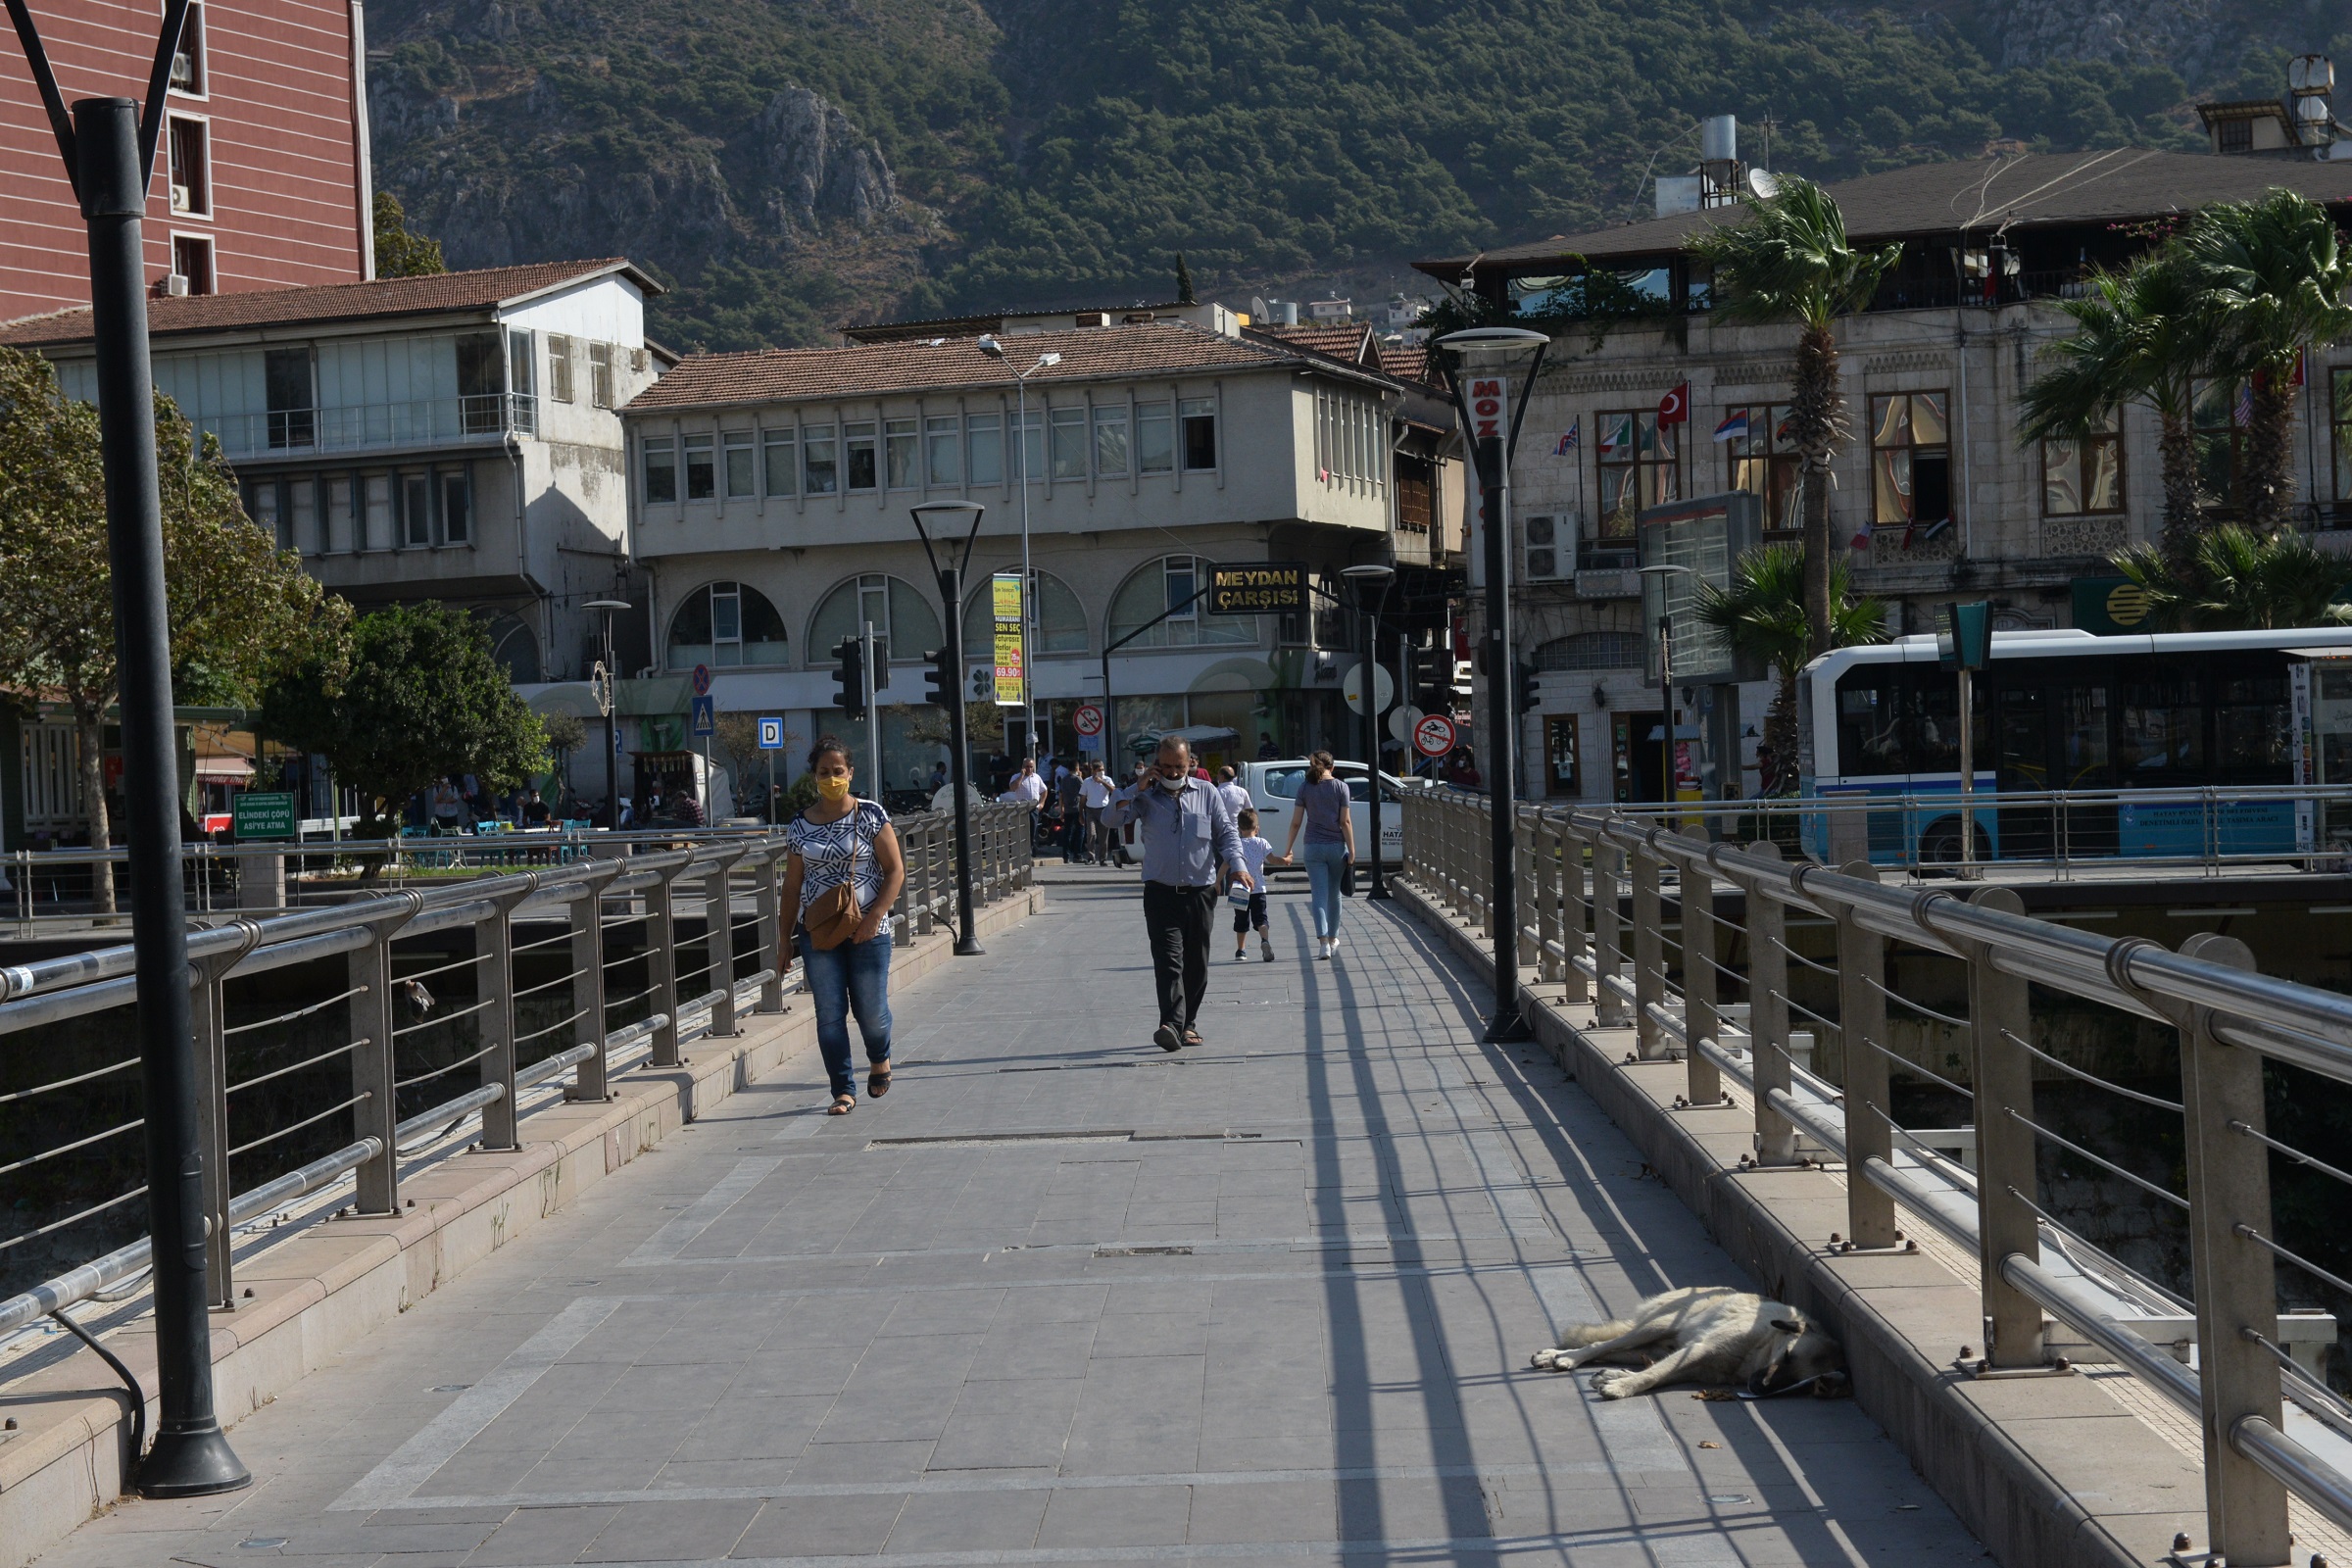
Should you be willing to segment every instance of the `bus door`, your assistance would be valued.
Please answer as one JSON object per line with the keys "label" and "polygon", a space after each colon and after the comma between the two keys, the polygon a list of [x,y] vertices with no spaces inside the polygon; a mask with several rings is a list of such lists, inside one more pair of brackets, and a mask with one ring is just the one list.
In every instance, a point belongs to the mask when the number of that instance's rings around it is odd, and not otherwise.
{"label": "bus door", "polygon": [[2007,796],[2048,792],[2051,743],[2048,693],[2039,683],[2023,685],[2003,684],[1987,694],[1990,700],[1995,787],[2001,800],[1996,812],[1998,852],[2008,858],[2047,859],[2055,853],[2054,809],[2046,804],[2008,805]]}

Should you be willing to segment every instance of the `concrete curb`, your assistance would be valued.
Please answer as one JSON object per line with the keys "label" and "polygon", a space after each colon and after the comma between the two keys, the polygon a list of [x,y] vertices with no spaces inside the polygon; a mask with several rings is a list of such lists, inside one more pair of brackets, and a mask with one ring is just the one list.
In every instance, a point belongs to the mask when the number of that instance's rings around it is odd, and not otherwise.
{"label": "concrete curb", "polygon": [[[815,1048],[813,1012],[790,1004],[784,1014],[745,1014],[738,1038],[694,1040],[681,1068],[629,1072],[607,1103],[550,1105],[527,1118],[519,1150],[466,1153],[438,1162],[401,1184],[413,1211],[323,1224],[240,1265],[235,1279],[253,1298],[213,1318],[212,1348],[219,1413],[227,1427],[288,1392],[305,1376],[506,1244],[575,1200],[581,1193],[788,1059]],[[21,1568],[121,1496],[131,1399],[113,1373],[86,1350],[0,1390],[0,1411],[19,1424],[0,1441],[0,1568]],[[107,1342],[148,1391],[150,1431],[157,1416],[153,1334],[143,1322],[113,1335]],[[943,928],[894,953],[893,985],[908,984],[953,959],[953,939]],[[1013,927],[1045,908],[1045,891],[1033,886],[975,912],[982,937]]]}
{"label": "concrete curb", "polygon": [[[2081,1376],[1980,1382],[1950,1369],[1960,1346],[1984,1344],[1979,1293],[1926,1254],[1832,1256],[1825,1248],[1831,1232],[1847,1230],[1845,1191],[1825,1172],[1808,1169],[1740,1170],[1737,1161],[1752,1149],[1749,1112],[1728,1107],[1672,1107],[1687,1081],[1680,1061],[1625,1062],[1635,1031],[1597,1028],[1591,1004],[1566,1002],[1563,986],[1521,984],[1521,1004],[1539,1042],[1627,1135],[1655,1171],[1765,1292],[1818,1315],[1833,1327],[1845,1348],[1859,1401],[2004,1568],[2140,1568],[2165,1559],[2177,1531],[2201,1540],[2205,1530],[2202,1469]],[[1467,961],[1489,966],[1492,953],[1482,935],[1408,881],[1391,879],[1396,901]]]}

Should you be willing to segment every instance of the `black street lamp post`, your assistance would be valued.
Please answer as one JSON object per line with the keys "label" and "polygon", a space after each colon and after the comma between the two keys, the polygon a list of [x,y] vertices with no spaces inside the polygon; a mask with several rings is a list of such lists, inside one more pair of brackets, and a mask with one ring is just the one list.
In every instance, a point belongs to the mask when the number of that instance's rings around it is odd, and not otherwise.
{"label": "black street lamp post", "polygon": [[95,363],[117,647],[143,1109],[161,1417],[147,1455],[131,1455],[139,1493],[152,1498],[203,1495],[244,1488],[252,1480],[220,1427],[215,1404],[206,1289],[207,1218],[184,913],[170,644],[146,309],[143,220],[169,74],[188,10],[187,0],[169,0],[144,105],[118,96],[78,100],[69,118],[24,0],[7,2],[87,226]]}
{"label": "black street lamp post", "polygon": [[[1517,763],[1514,665],[1510,609],[1507,489],[1510,459],[1549,339],[1543,333],[1515,327],[1483,327],[1454,332],[1436,340],[1448,354],[1448,375],[1480,482],[1486,624],[1484,666],[1487,685],[1487,767],[1491,811],[1491,873],[1495,1004],[1486,1035],[1489,1040],[1520,1039],[1528,1033],[1517,999],[1519,938],[1514,851]],[[1514,388],[1512,371],[1524,363],[1524,380]]]}
{"label": "black street lamp post", "polygon": [[605,808],[608,827],[616,831],[620,828],[617,789],[617,676],[612,621],[613,613],[629,611],[633,607],[626,601],[601,599],[586,602],[583,608],[603,612],[604,655],[601,688],[597,694],[606,722],[605,755],[608,789]]}
{"label": "black street lamp post", "polygon": [[1394,567],[1379,564],[1364,564],[1344,567],[1342,574],[1355,585],[1364,640],[1358,674],[1363,710],[1362,736],[1368,770],[1369,809],[1371,839],[1368,901],[1389,901],[1382,868],[1382,820],[1381,776],[1377,739],[1380,709],[1377,700],[1378,665],[1376,648],[1380,612],[1396,575]]}
{"label": "black street lamp post", "polygon": [[[969,502],[938,502],[914,507],[910,513],[938,582],[946,618],[946,667],[939,682],[948,699],[951,724],[951,760],[957,907],[956,956],[976,956],[985,952],[976,936],[970,850],[970,814],[962,620],[963,599],[961,579],[974,546],[984,508]],[[937,515],[950,526],[968,513],[969,523],[960,558],[941,566],[926,521],[926,514]]]}

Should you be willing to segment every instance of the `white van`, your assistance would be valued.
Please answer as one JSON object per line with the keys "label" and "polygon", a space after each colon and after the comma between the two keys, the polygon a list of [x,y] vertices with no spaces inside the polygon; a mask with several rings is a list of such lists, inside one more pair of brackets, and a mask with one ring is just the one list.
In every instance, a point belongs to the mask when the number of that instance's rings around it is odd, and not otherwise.
{"label": "white van", "polygon": [[[1279,855],[1288,839],[1296,807],[1296,798],[1306,777],[1305,759],[1243,762],[1236,773],[1259,814],[1260,831]],[[1381,772],[1382,808],[1380,860],[1387,865],[1400,864],[1402,837],[1399,792],[1429,788],[1428,781],[1399,778]],[[1371,843],[1368,770],[1363,762],[1339,760],[1334,763],[1334,775],[1348,786],[1353,804],[1351,811],[1359,860]]]}

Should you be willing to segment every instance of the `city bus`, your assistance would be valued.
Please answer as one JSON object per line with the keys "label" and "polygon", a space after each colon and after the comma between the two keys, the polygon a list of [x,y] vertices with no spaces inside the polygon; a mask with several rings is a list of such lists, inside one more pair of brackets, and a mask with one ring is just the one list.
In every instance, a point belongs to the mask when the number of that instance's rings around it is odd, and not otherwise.
{"label": "city bus", "polygon": [[[2308,790],[2298,808],[2297,759],[2312,748],[2298,743],[2296,665],[2352,652],[2352,626],[2260,631],[2100,636],[2077,629],[1993,633],[1988,666],[1973,676],[1974,838],[1978,859],[2200,858],[2291,856],[2312,838]],[[1882,645],[1836,650],[1811,662],[1798,677],[1803,843],[1824,860],[1948,866],[1962,859],[1957,674],[1939,665],[1936,637],[1916,634]]]}

